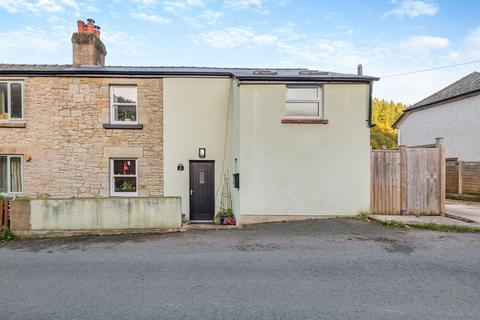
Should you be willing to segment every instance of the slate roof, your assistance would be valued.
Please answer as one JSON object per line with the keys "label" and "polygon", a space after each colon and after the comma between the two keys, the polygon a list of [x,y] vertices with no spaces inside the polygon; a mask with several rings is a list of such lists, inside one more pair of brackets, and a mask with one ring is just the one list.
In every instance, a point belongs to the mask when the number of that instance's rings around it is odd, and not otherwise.
{"label": "slate roof", "polygon": [[295,81],[356,81],[365,82],[378,80],[378,78],[368,76],[321,71],[305,69],[279,69],[275,68],[271,69],[247,68],[226,68],[194,67],[180,66],[182,67],[160,66],[84,66],[62,65],[43,65],[11,64],[0,64],[0,75],[88,75],[141,75],[164,76],[172,75],[177,76],[216,76],[233,77],[243,80],[262,81],[260,80],[275,81],[286,81],[290,80]]}
{"label": "slate roof", "polygon": [[437,104],[448,101],[455,98],[458,98],[471,93],[478,92],[480,93],[480,72],[472,72],[472,73],[462,78],[437,92],[422,100],[408,107],[392,126],[394,128],[398,128],[398,126],[408,114],[408,113],[417,109]]}
{"label": "slate roof", "polygon": [[451,84],[443,89],[420,101],[409,107],[407,110],[409,110],[421,107],[460,96],[476,91],[480,90],[480,72],[472,72],[472,73]]}

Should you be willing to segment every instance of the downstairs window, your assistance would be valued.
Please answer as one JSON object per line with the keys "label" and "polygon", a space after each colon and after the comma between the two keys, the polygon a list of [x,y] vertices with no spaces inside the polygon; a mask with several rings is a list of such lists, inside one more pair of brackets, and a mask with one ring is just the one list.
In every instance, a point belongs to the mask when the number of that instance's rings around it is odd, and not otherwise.
{"label": "downstairs window", "polygon": [[137,159],[130,159],[111,159],[111,196],[137,196]]}
{"label": "downstairs window", "polygon": [[23,193],[23,160],[22,156],[14,155],[0,155],[0,194],[9,195],[15,195]]}

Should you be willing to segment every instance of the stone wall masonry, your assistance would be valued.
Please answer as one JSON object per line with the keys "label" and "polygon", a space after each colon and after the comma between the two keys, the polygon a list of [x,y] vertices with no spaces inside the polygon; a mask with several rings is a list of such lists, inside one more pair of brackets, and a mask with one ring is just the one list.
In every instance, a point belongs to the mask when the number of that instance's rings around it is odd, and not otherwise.
{"label": "stone wall masonry", "polygon": [[[110,193],[109,157],[130,155],[138,158],[138,196],[163,196],[163,88],[162,79],[70,77],[27,77],[22,79],[24,83],[24,108],[26,128],[10,128],[0,127],[0,154],[26,154],[24,165],[24,194],[28,197],[36,197],[41,194],[66,197],[108,197]],[[110,86],[114,84],[129,84],[138,86],[138,121],[145,126],[140,130],[104,129],[102,125],[110,122]]]}

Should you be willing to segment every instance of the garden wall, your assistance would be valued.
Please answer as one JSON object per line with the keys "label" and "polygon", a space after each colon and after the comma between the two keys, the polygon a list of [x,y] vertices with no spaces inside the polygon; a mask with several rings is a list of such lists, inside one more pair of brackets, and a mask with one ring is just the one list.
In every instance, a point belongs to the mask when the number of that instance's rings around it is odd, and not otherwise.
{"label": "garden wall", "polygon": [[146,230],[150,229],[175,230],[181,227],[180,197],[152,197],[146,198],[136,197],[134,198],[104,198],[62,199],[17,199],[13,201],[11,212],[11,228],[14,233],[28,235],[56,232],[89,233],[106,233],[118,230]]}

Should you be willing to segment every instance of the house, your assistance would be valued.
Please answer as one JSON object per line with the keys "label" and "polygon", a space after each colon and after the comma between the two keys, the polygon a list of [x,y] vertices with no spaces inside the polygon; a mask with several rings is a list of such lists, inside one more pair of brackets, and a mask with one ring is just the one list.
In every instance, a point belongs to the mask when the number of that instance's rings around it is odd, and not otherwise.
{"label": "house", "polygon": [[409,146],[427,145],[437,137],[443,137],[447,158],[457,158],[462,161],[480,161],[480,148],[477,140],[480,135],[480,91],[480,72],[473,72],[448,86],[406,109],[400,118],[394,123],[393,127],[399,130],[399,144]]}
{"label": "house", "polygon": [[78,31],[72,35],[73,65],[0,65],[0,136],[0,190],[4,195],[37,198],[111,199],[117,197],[181,197],[181,210],[187,220],[209,223],[220,208],[221,193],[224,177],[228,177],[234,213],[240,223],[322,216],[354,215],[369,208],[370,161],[369,129],[371,122],[371,95],[373,82],[379,79],[359,74],[345,74],[304,69],[252,69],[188,67],[147,67],[105,66],[106,49],[100,38],[100,31],[89,19],[87,24],[78,21]]}

